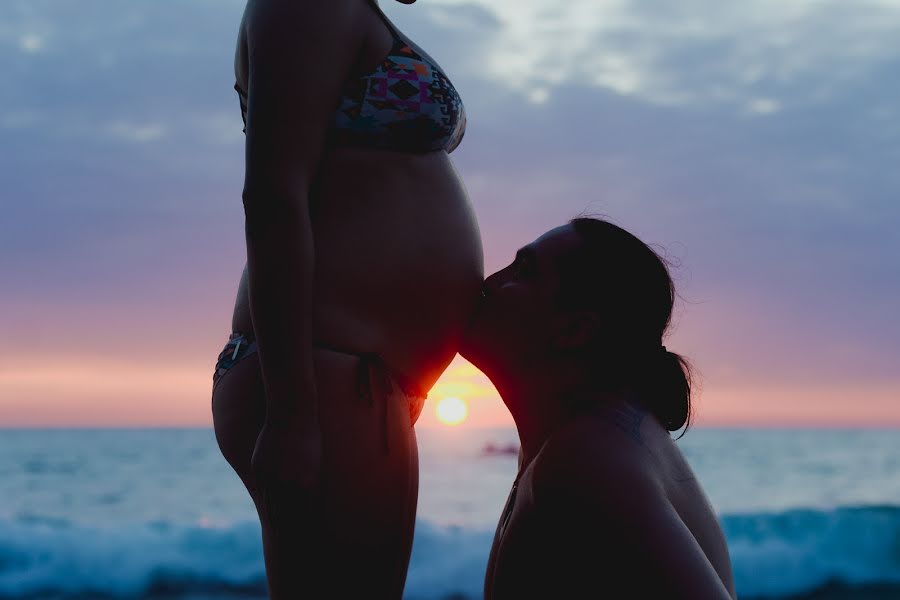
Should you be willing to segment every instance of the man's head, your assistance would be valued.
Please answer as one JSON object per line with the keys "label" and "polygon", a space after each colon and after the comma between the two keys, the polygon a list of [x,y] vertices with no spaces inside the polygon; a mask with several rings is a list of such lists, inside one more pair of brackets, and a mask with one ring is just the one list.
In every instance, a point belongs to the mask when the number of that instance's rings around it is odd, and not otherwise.
{"label": "man's head", "polygon": [[676,354],[667,352],[660,343],[669,323],[674,299],[674,288],[665,263],[648,245],[621,228],[604,220],[581,218],[547,232],[518,251],[513,262],[484,281],[484,295],[467,329],[460,352],[492,378],[528,378],[539,372],[580,372],[591,377],[595,389],[612,390],[627,387],[645,392],[643,396],[655,396],[650,402],[664,402],[658,396],[666,396],[666,410],[655,412],[669,429],[680,428],[688,418],[690,389],[686,363]]}
{"label": "man's head", "polygon": [[518,251],[512,263],[487,278],[483,287],[483,296],[467,329],[463,345],[463,355],[488,371],[496,364],[501,368],[530,362],[547,354],[555,342],[554,335],[559,328],[558,320],[564,316],[556,307],[560,284],[559,262],[577,251],[582,243],[571,224],[549,231]]}

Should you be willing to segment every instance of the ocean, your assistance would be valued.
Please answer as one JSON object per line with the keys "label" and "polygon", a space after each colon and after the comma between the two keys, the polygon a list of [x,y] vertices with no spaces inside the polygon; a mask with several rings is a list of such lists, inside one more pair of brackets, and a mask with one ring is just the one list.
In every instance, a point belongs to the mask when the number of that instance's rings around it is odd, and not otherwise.
{"label": "ocean", "polygon": [[[189,599],[264,598],[264,571],[258,522],[246,491],[219,454],[211,429],[161,429],[157,430],[0,430],[0,599],[176,598]],[[731,553],[738,594],[743,599],[900,599],[900,430],[798,430],[694,429],[678,442],[697,473],[721,519]],[[405,599],[481,598],[482,580],[494,527],[517,469],[514,453],[484,453],[488,443],[501,448],[517,442],[514,429],[463,429],[420,428],[421,484],[417,528]]]}

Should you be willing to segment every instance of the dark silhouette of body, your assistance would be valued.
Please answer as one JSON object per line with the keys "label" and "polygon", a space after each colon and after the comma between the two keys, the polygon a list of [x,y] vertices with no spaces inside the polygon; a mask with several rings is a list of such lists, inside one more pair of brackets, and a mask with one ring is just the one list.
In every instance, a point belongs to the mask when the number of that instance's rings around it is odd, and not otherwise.
{"label": "dark silhouette of body", "polygon": [[674,292],[665,264],[640,240],[606,221],[580,219],[549,232],[519,251],[514,262],[485,281],[484,296],[468,328],[461,352],[493,380],[515,420],[521,439],[520,468],[496,532],[484,583],[487,600],[531,598],[659,598],[693,600],[731,600],[735,595],[727,546],[714,513],[700,485],[669,433],[684,426],[690,415],[690,379],[686,361],[660,344],[671,315]]}
{"label": "dark silhouette of body", "polygon": [[418,484],[418,463],[411,397],[396,385],[401,375],[427,391],[455,355],[463,327],[476,301],[484,275],[480,237],[471,204],[446,151],[405,152],[330,143],[328,128],[344,83],[355,73],[370,73],[382,62],[394,42],[385,22],[368,0],[249,0],[240,28],[235,64],[238,88],[246,91],[246,173],[243,193],[248,261],[239,285],[232,321],[233,332],[252,332],[259,350],[232,365],[214,387],[212,405],[217,440],[224,455],[248,489],[260,516],[270,594],[273,600],[305,598],[401,598],[412,543]]}

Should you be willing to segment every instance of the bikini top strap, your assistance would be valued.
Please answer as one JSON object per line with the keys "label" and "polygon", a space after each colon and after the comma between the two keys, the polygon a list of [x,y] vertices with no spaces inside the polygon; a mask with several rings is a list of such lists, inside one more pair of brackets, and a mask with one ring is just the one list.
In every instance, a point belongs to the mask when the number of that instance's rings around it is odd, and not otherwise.
{"label": "bikini top strap", "polygon": [[380,16],[382,21],[383,21],[391,33],[394,38],[401,38],[396,28],[392,24],[382,10],[378,4],[377,0],[368,0],[369,4],[373,6],[373,7]]}

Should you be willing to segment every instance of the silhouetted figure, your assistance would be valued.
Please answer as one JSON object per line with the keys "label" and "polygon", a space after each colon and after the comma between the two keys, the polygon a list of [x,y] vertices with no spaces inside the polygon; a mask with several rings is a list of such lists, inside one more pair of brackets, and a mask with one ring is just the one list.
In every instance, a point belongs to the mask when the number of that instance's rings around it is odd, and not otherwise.
{"label": "silhouetted figure", "polygon": [[343,598],[400,599],[412,545],[418,490],[418,455],[414,426],[428,391],[455,355],[464,325],[477,301],[483,278],[482,246],[474,211],[449,156],[463,138],[467,118],[459,95],[437,62],[393,25],[374,0],[248,0],[240,27],[235,57],[236,85],[246,132],[246,166],[243,193],[247,258],[232,316],[232,332],[216,363],[212,405],[216,436],[223,455],[243,481],[256,506],[261,523],[267,576],[272,600]]}
{"label": "silhouetted figure", "polygon": [[520,468],[496,532],[485,581],[486,599],[569,598],[724,600],[735,597],[729,555],[719,523],[697,479],[668,433],[687,426],[690,416],[690,372],[686,361],[661,345],[671,317],[675,290],[665,264],[648,246],[629,233],[605,221],[582,218],[548,232],[518,252],[512,264],[486,279],[480,304],[464,338],[462,353],[492,379],[516,422],[521,440]]}

